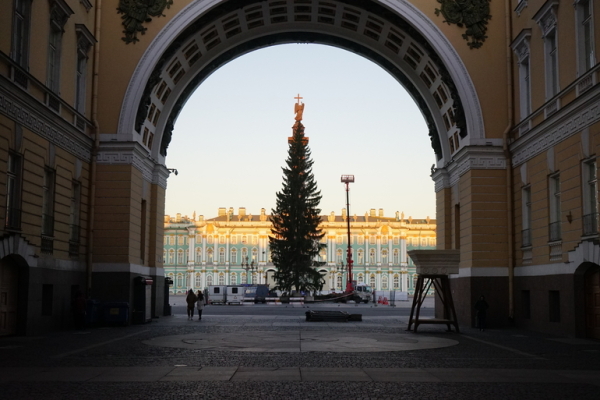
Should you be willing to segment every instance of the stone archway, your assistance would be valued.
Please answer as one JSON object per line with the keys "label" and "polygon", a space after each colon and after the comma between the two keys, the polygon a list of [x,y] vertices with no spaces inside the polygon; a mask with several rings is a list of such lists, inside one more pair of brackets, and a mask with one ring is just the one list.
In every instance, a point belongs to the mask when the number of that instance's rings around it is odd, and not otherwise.
{"label": "stone archway", "polygon": [[29,267],[23,258],[19,255],[11,254],[0,259],[0,336],[21,335],[26,334],[27,308],[27,300],[29,271]]}
{"label": "stone archway", "polygon": [[463,63],[451,44],[436,26],[414,6],[407,2],[396,2],[383,5],[372,2],[331,2],[298,6],[291,0],[274,2],[260,1],[213,1],[192,3],[175,16],[149,46],[131,79],[122,104],[118,133],[125,140],[140,142],[149,152],[152,159],[164,163],[174,123],[186,100],[208,75],[230,60],[256,49],[282,43],[316,43],[332,45],[360,54],[378,64],[396,78],[414,98],[429,126],[432,145],[440,166],[445,165],[459,149],[485,137],[480,107],[474,87]]}

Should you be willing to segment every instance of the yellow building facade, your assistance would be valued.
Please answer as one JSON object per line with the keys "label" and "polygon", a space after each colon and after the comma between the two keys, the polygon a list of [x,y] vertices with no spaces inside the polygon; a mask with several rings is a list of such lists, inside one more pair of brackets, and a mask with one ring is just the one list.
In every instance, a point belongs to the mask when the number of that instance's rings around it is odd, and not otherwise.
{"label": "yellow building facade", "polygon": [[71,297],[78,289],[101,301],[131,301],[135,276],[154,277],[152,306],[156,315],[162,314],[165,271],[163,267],[164,198],[169,174],[165,164],[174,122],[190,94],[215,70],[230,60],[258,48],[285,43],[322,43],[353,51],[375,62],[395,77],[414,98],[426,119],[436,161],[432,174],[436,190],[437,249],[460,249],[459,274],[450,277],[460,324],[473,323],[475,300],[484,293],[490,302],[489,326],[512,324],[562,335],[600,337],[600,285],[596,182],[600,116],[598,105],[600,94],[597,48],[600,41],[600,8],[595,1],[519,0],[496,1],[472,0],[466,26],[458,2],[442,0],[403,1],[307,0],[248,0],[156,1],[156,9],[148,10],[136,2],[100,0],[1,0],[0,5],[0,299],[0,334],[32,334],[69,325]]}
{"label": "yellow building facade", "polygon": [[[164,216],[164,245],[163,262],[166,276],[174,282],[169,293],[183,294],[190,289],[203,289],[210,285],[267,284],[272,288],[276,286],[273,276],[276,268],[271,261],[268,238],[271,234],[271,223],[265,209],[261,209],[259,215],[253,215],[241,207],[236,211],[220,207],[217,217],[208,219],[183,216]],[[414,249],[436,249],[435,220],[406,218],[399,211],[392,217],[385,217],[383,209],[372,209],[363,216],[350,215],[350,238],[353,257],[353,267],[352,280],[369,285],[376,291],[400,291],[413,294],[416,280],[415,265],[407,255],[407,251]],[[344,208],[341,213],[322,216],[320,227],[325,233],[323,241],[328,247],[314,260],[322,265],[316,269],[323,275],[325,292],[344,292],[347,280],[347,251],[348,247],[347,214]],[[247,264],[254,268],[243,268]]]}

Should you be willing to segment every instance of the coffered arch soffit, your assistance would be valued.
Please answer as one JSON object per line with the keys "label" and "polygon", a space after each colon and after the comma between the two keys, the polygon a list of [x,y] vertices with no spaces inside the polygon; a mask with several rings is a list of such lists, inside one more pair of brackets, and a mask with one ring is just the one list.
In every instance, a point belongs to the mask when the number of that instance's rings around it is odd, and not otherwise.
{"label": "coffered arch soffit", "polygon": [[138,141],[148,148],[152,158],[163,164],[173,127],[178,114],[191,94],[210,74],[229,61],[254,50],[277,44],[292,43],[315,43],[331,45],[357,53],[373,61],[394,76],[411,95],[419,107],[429,127],[432,146],[438,158],[438,167],[445,165],[459,149],[485,137],[481,111],[474,87],[464,65],[448,40],[431,21],[407,1],[314,1],[297,5],[293,0],[271,1],[234,1],[208,0],[193,2],[174,17],[151,43],[134,72],[122,105],[118,131],[120,140]]}

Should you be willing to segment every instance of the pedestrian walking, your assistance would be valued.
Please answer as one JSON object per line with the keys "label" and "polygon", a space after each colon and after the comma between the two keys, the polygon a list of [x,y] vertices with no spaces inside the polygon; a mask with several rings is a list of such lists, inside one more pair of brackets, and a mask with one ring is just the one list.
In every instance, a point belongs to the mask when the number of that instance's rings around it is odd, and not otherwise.
{"label": "pedestrian walking", "polygon": [[192,320],[194,315],[194,310],[195,304],[197,300],[197,296],[194,294],[193,289],[190,289],[186,297],[187,306],[188,320]]}
{"label": "pedestrian walking", "polygon": [[475,306],[476,314],[476,328],[477,326],[482,333],[486,329],[486,313],[489,306],[485,299],[483,295],[481,295],[480,299],[476,302]]}
{"label": "pedestrian walking", "polygon": [[199,290],[198,289],[197,296],[196,307],[198,314],[199,318],[197,319],[200,320],[202,319],[202,313],[204,306],[204,297],[203,293]]}

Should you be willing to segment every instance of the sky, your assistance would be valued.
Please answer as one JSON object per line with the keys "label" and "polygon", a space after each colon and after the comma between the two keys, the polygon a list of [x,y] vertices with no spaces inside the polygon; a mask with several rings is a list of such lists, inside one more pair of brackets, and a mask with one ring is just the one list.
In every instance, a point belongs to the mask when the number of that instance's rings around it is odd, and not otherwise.
{"label": "sky", "polygon": [[288,154],[287,138],[293,134],[295,96],[300,95],[305,105],[302,122],[309,140],[315,181],[322,195],[321,214],[340,213],[346,206],[346,191],[340,175],[355,175],[355,182],[350,184],[350,214],[363,215],[371,209],[383,209],[385,217],[393,217],[396,211],[404,212],[406,218],[435,218],[435,200],[434,183],[429,175],[435,156],[430,144],[425,122],[413,99],[393,77],[376,64],[356,54],[329,46],[310,44],[287,44],[256,50],[229,62],[210,75],[196,90],[185,105],[176,122],[166,159],[167,167],[177,169],[178,175],[170,174],[167,185],[165,215],[204,215],[206,219],[216,217],[219,207],[234,208],[234,214],[243,206],[248,214],[259,215],[262,207],[270,214],[283,183],[283,167]]}

